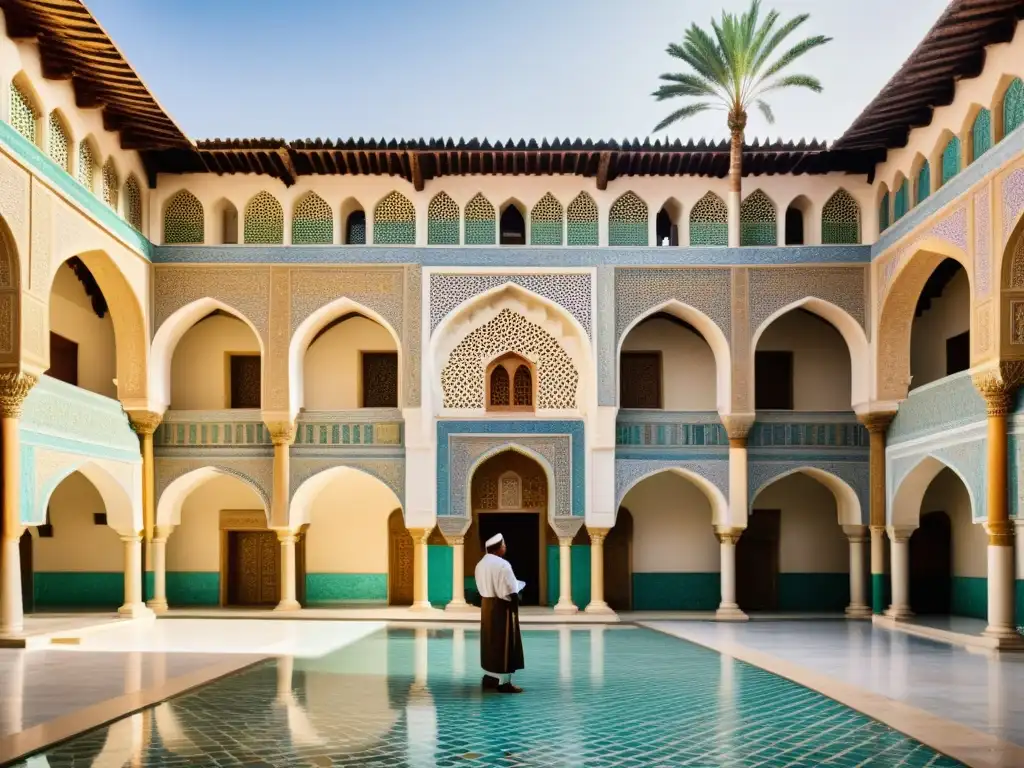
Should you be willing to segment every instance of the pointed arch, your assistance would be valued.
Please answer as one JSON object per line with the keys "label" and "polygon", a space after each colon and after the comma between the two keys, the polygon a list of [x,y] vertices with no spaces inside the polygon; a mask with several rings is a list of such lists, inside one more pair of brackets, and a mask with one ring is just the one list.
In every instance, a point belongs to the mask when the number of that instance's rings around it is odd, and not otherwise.
{"label": "pointed arch", "polygon": [[968,163],[973,163],[982,156],[993,146],[993,128],[991,111],[981,106],[975,116],[969,132],[970,144],[968,158]]}
{"label": "pointed arch", "polygon": [[445,191],[439,191],[431,200],[428,206],[428,245],[458,245],[460,241],[460,211],[457,203]]}
{"label": "pointed arch", "polygon": [[557,488],[554,469],[546,457],[534,450],[515,441],[509,441],[493,447],[486,451],[474,461],[468,469],[465,476],[464,501],[463,509],[469,511],[473,509],[472,499],[473,481],[476,471],[489,460],[501,454],[512,451],[519,454],[535,462],[541,469],[545,476],[548,491],[546,495],[547,507],[546,512],[548,521],[552,521],[555,517],[555,513],[557,501]]}
{"label": "pointed arch", "polygon": [[130,173],[125,183],[124,188],[123,210],[125,219],[128,223],[137,230],[141,232],[142,228],[142,206],[141,189],[138,181],[134,173]]}
{"label": "pointed arch", "polygon": [[107,158],[103,166],[102,179],[102,196],[104,203],[114,210],[118,211],[118,206],[120,187],[120,182],[113,156]]}
{"label": "pointed arch", "polygon": [[187,190],[183,189],[171,196],[165,204],[163,219],[163,243],[168,244],[202,244],[205,240],[205,215],[203,206],[199,199]]}
{"label": "pointed arch", "polygon": [[289,528],[295,529],[312,522],[311,517],[312,507],[319,495],[336,479],[354,474],[370,478],[388,490],[391,500],[390,509],[402,509],[404,505],[392,486],[376,475],[361,467],[349,465],[337,465],[317,472],[303,481],[293,492],[289,506]]}
{"label": "pointed arch", "polygon": [[72,172],[72,155],[73,141],[71,132],[66,119],[58,108],[50,112],[48,123],[48,133],[47,152],[50,158],[69,174]]}
{"label": "pointed arch", "polygon": [[213,312],[219,310],[233,316],[247,325],[253,333],[259,344],[261,359],[265,354],[264,341],[253,322],[240,311],[221,301],[209,296],[196,300],[178,309],[165,320],[157,330],[153,337],[151,349],[149,385],[150,398],[156,407],[165,409],[170,405],[171,365],[175,349],[183,336],[201,320]]}
{"label": "pointed arch", "polygon": [[593,198],[585,191],[581,191],[570,203],[567,209],[567,245],[574,246],[596,246],[599,242],[599,214],[597,205]]}
{"label": "pointed arch", "polygon": [[282,204],[272,195],[265,191],[260,191],[249,200],[245,207],[243,217],[243,242],[247,244],[253,244],[276,245],[283,244],[284,234],[284,216]]}
{"label": "pointed arch", "polygon": [[[142,530],[143,524],[141,509],[141,483],[129,492],[101,461],[81,457],[62,467],[60,471],[46,479],[39,489],[38,506],[36,510],[38,517],[33,523],[45,521],[45,515],[51,496],[56,489],[67,477],[76,472],[82,474],[94,487],[103,501],[108,525],[120,533],[128,535],[137,533]],[[141,463],[137,470],[141,478]]]}
{"label": "pointed arch", "polygon": [[1013,77],[1006,86],[1000,102],[1001,131],[997,134],[1000,141],[1018,127],[1024,123],[1024,81],[1018,77]]}
{"label": "pointed arch", "polygon": [[[403,351],[401,339],[393,326],[377,312],[364,305],[346,297],[339,297],[315,310],[296,327],[289,342],[288,353],[289,393],[289,405],[292,418],[296,416],[303,405],[304,381],[304,369],[303,362],[306,351],[318,333],[334,319],[350,314],[360,315],[376,323],[388,331],[395,343],[399,358],[399,382],[402,382]],[[402,387],[399,385],[399,408],[402,404]]]}
{"label": "pointed arch", "polygon": [[689,218],[689,246],[728,246],[728,209],[724,200],[714,193],[709,191],[698,201],[691,210]]}
{"label": "pointed arch", "polygon": [[888,515],[887,524],[896,527],[918,528],[921,509],[928,488],[942,470],[949,469],[960,479],[966,489],[970,500],[972,521],[978,517],[978,505],[981,500],[976,498],[972,485],[960,469],[948,462],[932,454],[927,454],[920,459],[908,473],[895,479],[895,485],[892,489],[887,508]]}
{"label": "pointed arch", "polygon": [[333,215],[330,207],[325,200],[313,191],[309,191],[296,202],[292,215],[291,239],[293,244],[331,244],[333,240]]}
{"label": "pointed arch", "polygon": [[22,136],[36,146],[42,146],[42,132],[40,124],[40,118],[43,113],[40,100],[24,72],[20,72],[12,79],[9,90],[9,124]]}
{"label": "pointed arch", "polygon": [[742,201],[740,208],[740,246],[773,246],[778,244],[778,216],[775,204],[767,194],[761,189],[757,189]]}
{"label": "pointed arch", "polygon": [[563,230],[564,210],[560,202],[548,191],[534,206],[531,211],[530,244],[535,245],[559,246],[563,245]]}
{"label": "pointed arch", "polygon": [[360,202],[353,197],[349,197],[341,204],[342,245],[365,245],[367,241],[367,222],[365,210]]}
{"label": "pointed arch", "polygon": [[616,510],[620,507],[630,490],[649,478],[665,473],[674,474],[692,483],[706,496],[710,505],[712,514],[712,524],[716,526],[723,525],[729,518],[728,500],[720,489],[706,478],[686,467],[680,466],[663,466],[659,465],[649,471],[631,479],[624,487],[617,489]]}
{"label": "pointed arch", "polygon": [[160,493],[157,501],[155,526],[160,527],[178,526],[181,522],[181,510],[186,499],[200,486],[217,477],[232,477],[249,486],[261,499],[268,524],[270,524],[270,506],[267,491],[255,480],[242,472],[226,466],[210,465],[194,469],[172,480]]}
{"label": "pointed arch", "polygon": [[821,220],[821,238],[822,244],[861,244],[861,213],[859,205],[854,197],[844,189],[840,187],[826,202],[822,209]]}
{"label": "pointed arch", "polygon": [[[731,390],[732,374],[731,355],[729,342],[721,328],[705,314],[691,306],[677,300],[673,299],[652,307],[632,321],[623,331],[617,342],[616,355],[616,381],[621,380],[621,362],[623,345],[632,330],[645,320],[660,313],[667,313],[690,325],[699,332],[711,349],[715,360],[716,382],[716,401],[718,410],[724,412],[731,410]],[[620,395],[616,391],[616,402]]]}
{"label": "pointed arch", "polygon": [[[861,325],[849,313],[830,302],[813,296],[809,296],[782,307],[767,317],[751,336],[749,357],[749,370],[754,372],[754,361],[758,343],[763,333],[775,320],[793,310],[803,309],[816,315],[834,327],[844,339],[850,356],[851,364],[851,407],[855,408],[869,401],[870,385],[870,351],[867,335]],[[755,381],[751,374],[748,384],[748,395],[750,404],[755,402]]]}
{"label": "pointed arch", "polygon": [[495,207],[478,191],[467,203],[465,207],[465,244],[470,245],[495,245],[497,228]]}
{"label": "pointed arch", "polygon": [[842,526],[862,526],[868,523],[867,512],[857,491],[847,481],[832,473],[821,468],[808,465],[788,469],[767,479],[749,494],[749,505],[752,510],[759,494],[778,481],[795,474],[803,474],[816,480],[832,492],[836,502],[838,523]]}
{"label": "pointed arch", "polygon": [[416,211],[411,201],[403,195],[397,191],[392,191],[383,197],[374,208],[373,231],[374,244],[416,245]]}
{"label": "pointed arch", "polygon": [[785,209],[784,226],[784,245],[805,245],[811,243],[811,227],[814,207],[812,202],[806,195],[800,194],[795,197]]}
{"label": "pointed arch", "polygon": [[621,195],[611,206],[608,217],[609,227],[609,246],[649,246],[649,210],[647,204],[634,192],[630,190]]}

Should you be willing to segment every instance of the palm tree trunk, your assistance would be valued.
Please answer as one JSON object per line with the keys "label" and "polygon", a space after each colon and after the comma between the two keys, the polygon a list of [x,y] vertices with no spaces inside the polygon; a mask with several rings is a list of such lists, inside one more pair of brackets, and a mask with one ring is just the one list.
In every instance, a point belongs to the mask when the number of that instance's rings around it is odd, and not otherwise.
{"label": "palm tree trunk", "polygon": [[741,244],[741,230],[740,215],[742,171],[742,156],[744,133],[741,124],[745,122],[745,114],[742,121],[730,118],[731,140],[730,153],[728,212],[728,245],[735,248]]}

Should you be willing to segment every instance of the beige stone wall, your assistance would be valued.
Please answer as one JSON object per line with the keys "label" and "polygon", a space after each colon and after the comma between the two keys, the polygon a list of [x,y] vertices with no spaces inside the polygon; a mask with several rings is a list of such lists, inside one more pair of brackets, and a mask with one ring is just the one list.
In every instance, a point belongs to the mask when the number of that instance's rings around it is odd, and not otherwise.
{"label": "beige stone wall", "polygon": [[108,397],[116,397],[117,393],[114,381],[116,377],[116,355],[114,331],[110,311],[101,319],[95,312],[81,282],[65,263],[58,270],[55,276],[50,301],[50,325],[51,331],[78,344],[78,383],[80,387]]}
{"label": "beige stone wall", "polygon": [[262,503],[258,495],[243,481],[229,476],[217,476],[199,487],[184,501],[181,514],[181,524],[175,528],[167,543],[167,571],[219,572],[220,568],[221,537],[219,520],[221,510],[262,510]]}
{"label": "beige stone wall", "polygon": [[663,406],[665,410],[693,411],[716,410],[716,372],[714,355],[708,343],[698,334],[688,330],[673,322],[661,318],[642,323],[632,330],[623,342],[622,351],[656,351],[661,353]]}
{"label": "beige stone wall", "polygon": [[109,525],[96,525],[93,514],[105,512],[103,501],[95,487],[82,474],[75,472],[70,475],[54,490],[49,503],[49,520],[54,532],[53,538],[39,538],[36,530],[32,528],[34,537],[33,568],[39,572],[123,572],[123,545],[118,534]]}
{"label": "beige stone wall", "polygon": [[378,480],[357,471],[350,471],[340,475],[324,488],[312,504],[310,525],[306,540],[306,565],[308,573],[388,573],[388,516],[397,507],[393,492]]}
{"label": "beige stone wall", "polygon": [[953,564],[953,576],[986,578],[987,572],[987,548],[988,538],[983,525],[973,523],[970,499],[966,486],[954,472],[948,468],[941,471],[932,482],[925,494],[921,509],[922,516],[930,512],[943,511],[949,516],[951,525]]}
{"label": "beige stone wall", "polygon": [[354,317],[335,326],[316,339],[306,351],[303,362],[303,405],[308,410],[348,410],[362,407],[361,383],[362,379],[361,352],[395,351],[397,347],[392,336],[384,327],[366,318]]}
{"label": "beige stone wall", "polygon": [[948,339],[969,330],[971,301],[969,280],[965,270],[959,270],[939,297],[932,300],[930,308],[914,319],[911,334],[911,353],[910,360],[912,380],[911,389],[930,383],[946,376],[946,343]]}
{"label": "beige stone wall", "polygon": [[230,406],[229,354],[260,354],[259,341],[250,328],[238,318],[222,315],[217,315],[201,321],[186,332],[175,349],[171,364],[171,408],[183,410],[223,409]]}
{"label": "beige stone wall", "polygon": [[793,365],[794,409],[798,411],[847,411],[851,409],[851,361],[849,349],[843,338],[831,324],[808,312],[792,311],[783,315],[766,328],[758,340],[757,351],[793,351]]}
{"label": "beige stone wall", "polygon": [[753,509],[780,510],[780,540],[779,573],[844,573],[848,571],[849,561],[848,541],[839,525],[835,498],[831,491],[816,480],[802,474],[793,474],[781,479],[761,491],[753,500]]}

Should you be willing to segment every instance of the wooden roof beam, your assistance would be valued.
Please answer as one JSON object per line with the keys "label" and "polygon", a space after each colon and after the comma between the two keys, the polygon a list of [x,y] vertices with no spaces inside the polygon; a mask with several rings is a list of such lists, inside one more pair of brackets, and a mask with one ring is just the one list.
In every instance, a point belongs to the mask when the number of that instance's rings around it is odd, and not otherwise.
{"label": "wooden roof beam", "polygon": [[420,192],[424,190],[425,186],[421,168],[419,154],[415,151],[408,151],[407,154],[411,178],[415,191]]}
{"label": "wooden roof beam", "polygon": [[277,155],[283,170],[283,174],[282,179],[286,186],[291,186],[296,182],[298,174],[289,149],[284,147],[277,150]]}
{"label": "wooden roof beam", "polygon": [[597,188],[602,191],[607,189],[609,177],[609,173],[612,157],[611,151],[602,151],[599,156],[597,175]]}

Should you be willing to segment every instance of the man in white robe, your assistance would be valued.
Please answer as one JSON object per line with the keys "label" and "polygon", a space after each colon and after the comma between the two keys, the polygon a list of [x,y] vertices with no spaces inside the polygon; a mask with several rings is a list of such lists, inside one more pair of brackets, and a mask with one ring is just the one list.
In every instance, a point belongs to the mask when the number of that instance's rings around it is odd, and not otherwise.
{"label": "man in white robe", "polygon": [[485,542],[486,553],[475,569],[476,588],[482,598],[481,615],[481,665],[485,673],[482,684],[485,690],[496,690],[503,693],[521,693],[522,689],[511,684],[512,673],[525,667],[519,621],[519,594],[525,584],[516,579],[510,563],[503,558],[506,548],[502,534],[497,534]]}

